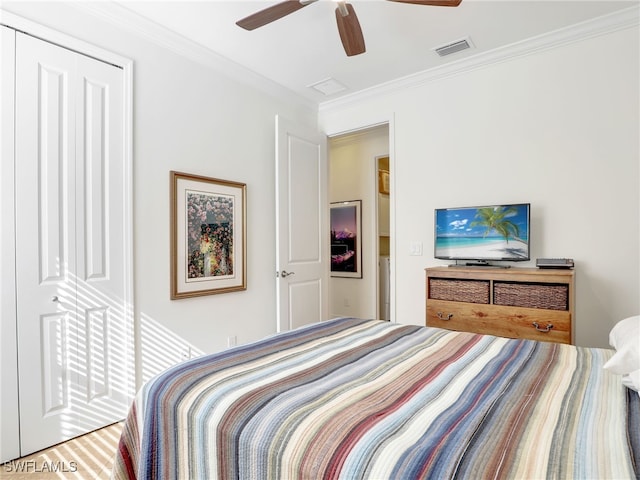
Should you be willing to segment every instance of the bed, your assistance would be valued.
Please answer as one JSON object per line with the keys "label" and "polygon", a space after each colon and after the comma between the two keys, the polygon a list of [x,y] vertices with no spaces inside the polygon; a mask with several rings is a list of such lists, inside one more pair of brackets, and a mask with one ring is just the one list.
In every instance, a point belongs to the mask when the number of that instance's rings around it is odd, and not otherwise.
{"label": "bed", "polygon": [[371,320],[340,318],[285,332],[257,342],[182,363],[151,379],[137,394],[124,425],[112,476],[116,479],[280,479],[359,478],[382,479],[431,478],[638,478],[636,463],[640,396],[621,383],[621,377],[602,367],[615,355],[613,350],[505,338]]}

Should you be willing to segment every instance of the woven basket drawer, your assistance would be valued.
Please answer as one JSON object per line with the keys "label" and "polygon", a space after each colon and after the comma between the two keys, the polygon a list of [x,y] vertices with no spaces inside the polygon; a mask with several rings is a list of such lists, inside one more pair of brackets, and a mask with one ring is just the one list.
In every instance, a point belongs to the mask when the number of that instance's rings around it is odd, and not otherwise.
{"label": "woven basket drawer", "polygon": [[503,305],[544,309],[555,310],[569,310],[569,286],[565,284],[545,284],[523,283],[494,282],[494,305]]}
{"label": "woven basket drawer", "polygon": [[438,300],[442,300],[471,303],[488,304],[490,297],[489,291],[491,283],[487,280],[466,280],[438,278],[429,278],[429,298]]}

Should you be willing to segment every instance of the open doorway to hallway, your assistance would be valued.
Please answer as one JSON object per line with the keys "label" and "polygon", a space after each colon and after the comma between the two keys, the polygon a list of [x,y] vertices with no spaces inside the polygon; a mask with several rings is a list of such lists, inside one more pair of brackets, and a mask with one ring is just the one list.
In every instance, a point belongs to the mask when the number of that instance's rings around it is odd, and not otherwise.
{"label": "open doorway to hallway", "polygon": [[390,321],[391,317],[391,285],[390,281],[391,275],[390,220],[390,170],[389,155],[375,158],[377,174],[377,180],[376,184],[377,192],[376,202],[377,218],[377,239],[376,237],[378,252],[378,319]]}
{"label": "open doorway to hallway", "polygon": [[341,135],[330,137],[328,143],[329,179],[329,201],[335,207],[345,202],[358,202],[360,209],[360,224],[355,233],[361,236],[360,266],[362,270],[356,275],[345,276],[333,271],[329,281],[329,312],[331,317],[348,316],[363,318],[391,318],[390,306],[388,291],[380,288],[381,277],[385,278],[380,266],[382,255],[389,259],[388,265],[392,263],[391,240],[391,230],[388,223],[391,210],[389,179],[391,175],[389,159],[389,126],[386,124]]}

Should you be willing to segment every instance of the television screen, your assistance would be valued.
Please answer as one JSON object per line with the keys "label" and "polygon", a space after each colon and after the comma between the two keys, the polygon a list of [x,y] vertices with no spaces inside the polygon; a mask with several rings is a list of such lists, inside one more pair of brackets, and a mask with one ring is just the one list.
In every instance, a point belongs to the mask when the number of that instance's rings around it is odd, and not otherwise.
{"label": "television screen", "polygon": [[525,261],[530,259],[529,246],[530,204],[516,204],[475,207],[435,209],[435,258],[454,260],[470,260],[489,261],[494,260]]}

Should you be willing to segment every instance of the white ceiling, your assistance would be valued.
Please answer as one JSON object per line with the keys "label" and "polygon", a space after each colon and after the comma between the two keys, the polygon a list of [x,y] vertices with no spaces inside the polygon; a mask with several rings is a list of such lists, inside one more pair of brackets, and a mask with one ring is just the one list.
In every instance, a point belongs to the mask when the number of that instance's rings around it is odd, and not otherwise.
{"label": "white ceiling", "polygon": [[[119,5],[203,46],[291,90],[317,104],[421,72],[561,29],[637,5],[639,1],[551,0],[526,1],[522,0],[465,0],[457,7],[440,7],[405,4],[381,0],[351,0],[363,31],[367,52],[361,55],[347,58],[340,42],[335,19],[335,3],[330,0],[321,0],[272,23],[252,31],[246,31],[235,25],[235,21],[280,1],[122,1]],[[433,48],[463,39],[469,38],[474,48],[441,58],[434,52]],[[326,96],[308,87],[332,77],[347,89],[331,96]]]}

